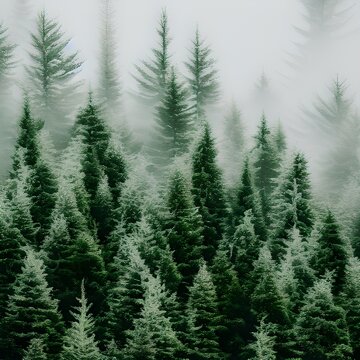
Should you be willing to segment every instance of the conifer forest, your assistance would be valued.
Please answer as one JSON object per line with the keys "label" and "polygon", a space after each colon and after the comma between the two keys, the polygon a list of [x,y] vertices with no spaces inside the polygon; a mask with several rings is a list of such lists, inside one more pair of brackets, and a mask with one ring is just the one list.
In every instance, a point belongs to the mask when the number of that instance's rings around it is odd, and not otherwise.
{"label": "conifer forest", "polygon": [[0,0],[0,360],[360,360],[360,4],[355,0],[61,0]]}

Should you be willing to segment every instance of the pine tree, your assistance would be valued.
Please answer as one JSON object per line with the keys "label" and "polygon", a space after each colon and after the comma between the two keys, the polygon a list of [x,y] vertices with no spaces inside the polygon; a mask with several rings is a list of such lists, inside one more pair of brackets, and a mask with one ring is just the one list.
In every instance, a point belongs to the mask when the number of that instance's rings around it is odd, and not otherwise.
{"label": "pine tree", "polygon": [[32,50],[30,53],[32,64],[26,68],[27,70],[31,95],[34,102],[37,115],[45,122],[45,127],[49,129],[52,135],[54,142],[58,148],[63,148],[67,140],[67,132],[69,128],[69,117],[74,108],[77,103],[76,99],[77,91],[80,83],[74,79],[83,62],[79,61],[77,52],[68,53],[67,47],[71,40],[64,38],[60,25],[54,20],[49,18],[46,13],[43,11],[38,14],[36,32],[31,35],[32,39]]}
{"label": "pine tree", "polygon": [[[142,359],[147,360],[151,359],[158,360],[174,359],[178,350],[180,349],[181,345],[172,327],[171,322],[162,306],[163,289],[158,278],[150,276],[148,280],[144,297],[142,310],[139,318],[135,320],[133,329],[128,331],[128,339],[127,344],[124,350],[125,360]],[[144,340],[145,333],[145,341]]]}
{"label": "pine tree", "polygon": [[60,351],[64,326],[57,308],[57,302],[51,297],[51,290],[48,286],[45,276],[44,266],[42,260],[40,260],[33,250],[28,250],[21,273],[17,277],[14,286],[14,292],[9,298],[9,303],[4,321],[8,340],[9,350],[6,354],[8,359],[21,359],[22,351],[26,349],[32,339],[37,338],[43,339],[46,351],[50,358],[55,358]]}
{"label": "pine tree", "polygon": [[95,339],[94,330],[95,326],[94,321],[90,312],[90,305],[88,305],[86,296],[85,295],[84,281],[81,284],[81,296],[78,300],[80,305],[76,308],[76,312],[71,311],[71,314],[74,319],[64,338],[63,350],[61,354],[61,359],[66,360],[103,360],[104,358],[101,354],[96,340]]}
{"label": "pine tree", "polygon": [[243,336],[244,321],[242,318],[243,307],[244,305],[242,301],[243,295],[234,265],[230,261],[228,249],[221,243],[214,258],[211,268],[211,274],[216,291],[218,300],[219,328],[218,332],[220,348],[232,358],[238,355],[244,346]]}
{"label": "pine tree", "polygon": [[349,259],[349,262],[346,268],[345,282],[344,289],[341,295],[341,304],[346,312],[346,319],[349,331],[351,343],[353,350],[353,354],[354,358],[358,358],[360,354],[360,308],[360,262],[358,258],[354,257]]}
{"label": "pine tree", "polygon": [[168,195],[167,206],[169,213],[168,217],[165,221],[165,233],[169,243],[170,247],[173,252],[174,259],[178,266],[178,270],[182,276],[182,282],[179,289],[179,296],[184,298],[187,293],[186,288],[192,284],[192,280],[198,270],[199,260],[203,251],[203,225],[200,214],[194,205],[190,190],[190,187],[185,177],[179,170],[175,170],[170,180]]}
{"label": "pine tree", "polygon": [[191,360],[210,359],[221,359],[222,355],[219,349],[219,341],[216,333],[219,327],[218,306],[218,301],[214,284],[205,264],[202,264],[197,275],[195,276],[193,284],[190,289],[190,294],[187,306],[188,336],[188,357]]}
{"label": "pine tree", "polygon": [[329,210],[323,222],[323,227],[321,230],[318,245],[319,243],[316,259],[316,267],[318,274],[322,275],[327,271],[333,272],[333,291],[334,295],[338,295],[345,283],[345,270],[349,260],[349,256],[346,244],[343,238],[338,224],[332,212]]}
{"label": "pine tree", "polygon": [[211,55],[211,50],[200,37],[199,31],[197,27],[195,35],[195,38],[192,42],[192,47],[189,60],[185,64],[188,70],[189,74],[187,78],[189,85],[195,110],[196,118],[198,122],[204,118],[206,105],[215,102],[219,96],[219,86],[217,76],[217,71],[214,66],[215,62]]}
{"label": "pine tree", "polygon": [[263,319],[261,319],[260,323],[253,335],[255,339],[253,343],[250,344],[249,348],[253,351],[254,355],[251,360],[277,360],[275,348],[276,338],[273,334],[274,330],[272,325],[268,323]]}
{"label": "pine tree", "polygon": [[40,338],[33,338],[30,342],[28,349],[25,351],[24,356],[21,360],[47,360],[47,356],[45,353],[43,340]]}
{"label": "pine tree", "polygon": [[[25,254],[23,248],[25,245],[25,240],[18,229],[15,227],[10,215],[11,213],[8,205],[5,200],[4,194],[1,194],[0,209],[1,213],[0,222],[0,318],[3,319],[7,305],[9,295],[13,294],[13,284],[17,275],[20,273],[21,268]],[[1,321],[0,319],[0,327],[2,329]]]}
{"label": "pine tree", "polygon": [[265,115],[263,114],[260,124],[258,128],[258,132],[255,138],[255,150],[254,169],[255,171],[254,176],[255,184],[258,188],[261,201],[263,215],[268,224],[269,222],[270,200],[272,192],[274,188],[274,180],[277,176],[278,164],[277,154],[272,141],[272,137]]}
{"label": "pine tree", "polygon": [[159,102],[162,98],[165,92],[170,71],[170,57],[169,50],[170,40],[168,24],[168,18],[165,10],[162,10],[157,31],[159,38],[159,47],[152,49],[153,58],[147,61],[142,61],[141,65],[137,65],[135,66],[137,74],[134,77],[137,81],[140,92],[139,94],[141,98],[147,100],[153,105]]}
{"label": "pine tree", "polygon": [[184,154],[188,148],[190,140],[190,134],[192,130],[192,111],[187,102],[188,94],[182,83],[179,80],[173,68],[168,80],[160,103],[156,109],[156,135],[152,149],[154,161],[160,165],[167,165],[177,156]]}
{"label": "pine tree", "polygon": [[225,178],[229,185],[234,186],[238,180],[241,170],[243,162],[245,147],[245,138],[244,133],[245,131],[242,118],[240,111],[234,101],[225,117],[224,126],[224,137],[223,154],[225,158]]}
{"label": "pine tree", "polygon": [[253,181],[253,177],[248,159],[245,159],[241,179],[240,185],[236,191],[236,197],[233,204],[232,208],[232,212],[230,216],[230,221],[231,221],[229,229],[230,235],[232,235],[237,227],[244,217],[247,210],[251,210],[254,217],[254,223],[255,233],[259,236],[260,240],[264,241],[266,240],[267,232],[265,226],[264,220],[261,209],[260,200],[258,194],[255,189]]}
{"label": "pine tree", "polygon": [[275,268],[275,264],[271,257],[271,254],[266,244],[260,251],[259,257],[254,264],[254,270],[252,274],[255,286],[251,297],[252,307],[254,312],[259,320],[266,316],[267,321],[275,324],[284,325],[288,324],[289,320],[288,310],[286,307],[286,303],[283,295],[280,291],[276,276]]}
{"label": "pine tree", "polygon": [[345,318],[345,311],[340,307],[334,304],[333,296],[331,292],[331,282],[327,279],[322,279],[317,282],[307,295],[304,304],[296,321],[294,329],[296,340],[297,353],[304,359],[317,359],[321,360],[340,359],[351,359],[352,350],[350,344],[350,340]]}
{"label": "pine tree", "polygon": [[314,216],[312,206],[312,198],[310,180],[306,160],[302,153],[297,153],[294,157],[291,165],[289,169],[285,169],[280,180],[277,188],[274,193],[274,198],[271,218],[273,230],[272,232],[271,249],[274,258],[278,261],[285,252],[285,245],[289,238],[289,233],[295,226],[300,232],[301,236],[308,237],[312,230],[314,222]]}
{"label": "pine tree", "polygon": [[287,148],[287,145],[286,136],[283,129],[282,123],[279,121],[276,127],[273,132],[272,136],[274,145],[277,152],[277,158],[280,159],[283,157],[285,152]]}
{"label": "pine tree", "polygon": [[194,203],[199,209],[199,213],[201,214],[204,226],[204,233],[203,231],[205,249],[204,250],[204,256],[205,260],[211,260],[213,257],[218,246],[218,243],[222,236],[225,218],[227,214],[221,171],[216,162],[216,151],[214,141],[208,124],[206,123],[204,126],[203,134],[192,156],[192,191],[194,199]]}

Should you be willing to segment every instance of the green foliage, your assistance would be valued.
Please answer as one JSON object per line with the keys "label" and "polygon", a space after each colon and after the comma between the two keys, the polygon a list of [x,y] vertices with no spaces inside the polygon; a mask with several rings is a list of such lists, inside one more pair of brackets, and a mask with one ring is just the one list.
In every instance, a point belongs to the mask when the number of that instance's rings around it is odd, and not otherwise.
{"label": "green foliage", "polygon": [[227,214],[221,170],[218,166],[216,160],[216,154],[215,142],[210,130],[209,124],[205,123],[202,136],[196,147],[192,157],[192,191],[194,199],[194,203],[198,208],[202,218],[204,226],[203,230],[204,244],[205,248],[203,253],[205,260],[210,261],[215,254],[218,244],[223,234],[224,222]]}
{"label": "green foliage", "polygon": [[25,351],[24,356],[22,360],[47,360],[47,355],[45,354],[43,340],[40,338],[33,338],[30,342],[28,349]]}
{"label": "green foliage", "polygon": [[326,278],[318,281],[306,296],[304,305],[301,309],[294,328],[296,339],[296,345],[297,351],[302,358],[307,359],[331,360],[340,359],[351,359],[352,350],[350,344],[350,340],[345,317],[345,311],[340,307],[334,304],[333,296],[331,292],[331,283]]}
{"label": "green foliage", "polygon": [[161,100],[165,92],[170,71],[170,59],[169,48],[170,40],[167,15],[166,10],[162,10],[162,11],[157,32],[159,39],[158,43],[160,47],[152,49],[153,58],[148,61],[142,61],[141,65],[137,65],[135,66],[137,74],[133,77],[136,79],[140,91],[139,96],[143,99],[148,101],[152,104],[155,104]]}
{"label": "green foliage", "polygon": [[215,62],[211,55],[211,50],[200,37],[199,30],[196,28],[195,38],[192,42],[192,47],[189,60],[185,64],[189,73],[187,80],[189,84],[191,95],[191,99],[194,104],[195,112],[197,120],[202,120],[205,114],[205,106],[216,101],[219,96],[219,85],[217,77],[217,71],[214,66]]}
{"label": "green foliage", "polygon": [[45,277],[45,271],[43,263],[38,257],[33,250],[28,249],[21,273],[19,273],[14,284],[13,294],[10,295],[9,302],[4,321],[9,349],[8,353],[8,359],[20,359],[23,350],[27,348],[31,340],[35,338],[39,338],[43,339],[46,351],[50,359],[55,358],[61,349],[62,337],[64,331],[64,327],[57,306],[57,301],[52,298],[51,291]]}
{"label": "green foliage", "polygon": [[38,14],[36,25],[36,31],[31,35],[32,39],[31,64],[26,69],[28,74],[29,86],[37,114],[45,123],[45,127],[52,133],[54,142],[58,148],[63,148],[67,141],[69,126],[66,122],[76,104],[76,99],[77,89],[81,83],[73,81],[82,64],[79,60],[77,52],[69,53],[67,48],[71,40],[64,37],[61,27],[55,20],[49,18],[44,10]]}
{"label": "green foliage", "polygon": [[190,289],[190,293],[187,305],[188,339],[188,358],[192,360],[213,359],[220,359],[219,341],[216,333],[219,328],[218,301],[215,288],[210,274],[205,263],[200,266],[199,273],[195,276],[193,284]]}
{"label": "green foliage", "polygon": [[253,351],[254,355],[251,359],[254,360],[277,360],[275,348],[276,338],[273,334],[274,330],[272,324],[267,323],[263,318],[256,330],[253,334],[254,338],[254,342],[250,344],[249,348]]}
{"label": "green foliage", "polygon": [[79,305],[74,312],[72,310],[71,314],[74,319],[64,338],[63,350],[61,354],[61,360],[102,360],[105,358],[101,355],[94,333],[94,321],[90,313],[90,305],[87,304],[87,300],[85,294],[84,281],[81,284],[81,297],[78,299]]}

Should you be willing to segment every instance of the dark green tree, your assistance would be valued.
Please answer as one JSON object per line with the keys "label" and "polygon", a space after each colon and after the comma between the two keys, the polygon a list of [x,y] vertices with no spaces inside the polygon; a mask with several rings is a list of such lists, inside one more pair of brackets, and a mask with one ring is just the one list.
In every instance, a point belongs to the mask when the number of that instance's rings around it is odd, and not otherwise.
{"label": "dark green tree", "polygon": [[223,180],[221,171],[216,162],[216,150],[213,136],[212,136],[209,125],[205,123],[202,136],[194,151],[192,158],[192,191],[194,199],[194,203],[202,217],[204,226],[203,230],[204,244],[204,258],[208,261],[212,259],[215,254],[219,242],[222,237],[225,219],[227,214],[227,207],[225,201]]}
{"label": "dark green tree", "polygon": [[152,48],[153,58],[147,61],[142,61],[141,65],[135,65],[136,73],[135,78],[138,84],[140,97],[148,101],[153,105],[157,103],[162,99],[167,87],[167,83],[170,71],[170,60],[169,47],[170,41],[167,12],[164,8],[161,13],[159,24],[157,31],[159,38],[158,47],[153,49]]}
{"label": "dark green tree", "polygon": [[268,126],[265,115],[263,113],[261,120],[255,139],[254,162],[254,181],[259,192],[264,219],[269,223],[269,215],[271,199],[271,195],[274,188],[274,180],[277,176],[278,172],[279,162],[277,157],[277,153],[272,140],[272,135]]}
{"label": "dark green tree", "polygon": [[323,221],[323,226],[320,232],[320,236],[318,242],[318,250],[316,256],[316,269],[319,275],[323,275],[327,271],[333,272],[333,291],[334,295],[338,295],[343,288],[345,281],[345,271],[349,260],[349,256],[346,243],[341,233],[340,228],[332,212],[328,211]]}
{"label": "dark green tree", "polygon": [[31,64],[26,68],[28,75],[30,93],[35,105],[36,114],[45,122],[45,127],[51,132],[54,143],[58,148],[63,148],[67,141],[68,131],[70,127],[70,121],[69,117],[77,104],[77,91],[80,84],[79,81],[75,81],[75,76],[78,72],[82,64],[78,57],[78,52],[68,53],[67,47],[71,40],[65,38],[60,25],[54,20],[49,18],[45,11],[41,11],[37,17],[36,30],[32,35],[32,51],[30,52]]}
{"label": "dark green tree", "polygon": [[180,170],[175,170],[171,177],[169,185],[167,204],[168,212],[168,216],[165,220],[165,235],[173,252],[174,259],[177,264],[179,272],[182,276],[182,281],[180,285],[179,292],[180,297],[184,298],[187,293],[187,287],[191,286],[194,277],[198,271],[199,267],[199,261],[203,252],[203,225],[200,214],[194,204],[190,190],[190,186],[185,177]]}
{"label": "dark green tree", "polygon": [[192,117],[192,111],[187,102],[188,96],[188,92],[179,80],[173,68],[167,82],[165,90],[159,105],[156,107],[156,137],[155,137],[152,151],[155,162],[161,165],[168,165],[174,157],[179,156],[185,153],[189,145],[193,122]]}
{"label": "dark green tree", "polygon": [[219,340],[217,334],[219,327],[218,302],[216,291],[212,278],[205,264],[202,264],[197,275],[195,276],[193,284],[190,289],[190,294],[187,305],[188,339],[188,357],[190,360],[217,359],[223,358],[222,354],[219,347]]}
{"label": "dark green tree", "polygon": [[321,279],[310,290],[305,299],[305,302],[295,323],[294,330],[296,341],[296,351],[303,359],[332,360],[344,359],[349,360],[352,358],[352,350],[350,344],[350,339],[345,317],[345,311],[340,307],[335,305],[331,289],[331,282],[327,279]]}
{"label": "dark green tree", "polygon": [[45,276],[45,271],[43,263],[38,257],[33,250],[28,250],[21,273],[17,277],[14,286],[14,292],[9,298],[9,303],[4,321],[4,325],[7,333],[9,351],[5,353],[7,359],[20,359],[23,352],[29,345],[30,341],[35,338],[39,338],[43,339],[46,352],[50,359],[56,359],[61,349],[62,337],[64,330],[64,326],[57,307],[57,301],[52,298],[51,290],[48,286]]}
{"label": "dark green tree", "polygon": [[196,118],[198,122],[204,118],[206,105],[213,103],[219,98],[219,85],[217,77],[217,71],[214,66],[215,62],[214,58],[212,58],[211,50],[200,37],[199,30],[196,28],[195,38],[192,42],[192,47],[190,51],[190,56],[188,60],[185,64],[189,74],[187,78],[191,94],[191,100],[194,105]]}

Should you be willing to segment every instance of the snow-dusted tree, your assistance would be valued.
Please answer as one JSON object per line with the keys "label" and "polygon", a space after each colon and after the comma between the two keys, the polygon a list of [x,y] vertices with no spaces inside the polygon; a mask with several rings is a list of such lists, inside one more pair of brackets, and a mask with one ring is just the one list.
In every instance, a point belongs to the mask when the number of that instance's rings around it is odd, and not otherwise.
{"label": "snow-dusted tree", "polygon": [[104,358],[101,354],[96,340],[95,339],[94,331],[95,325],[90,310],[91,305],[88,305],[87,299],[85,295],[85,290],[84,281],[81,282],[81,297],[78,299],[79,305],[75,310],[77,311],[71,311],[71,314],[74,319],[64,338],[63,350],[61,354],[61,359],[66,360],[103,360]]}
{"label": "snow-dusted tree", "polygon": [[180,349],[181,345],[173,328],[170,320],[163,307],[162,301],[165,295],[164,289],[161,285],[159,278],[150,276],[147,281],[140,317],[135,319],[133,328],[127,332],[128,340],[124,352],[124,359],[129,360],[141,359],[148,360],[163,360],[176,358],[176,352]]}
{"label": "snow-dusted tree", "polygon": [[265,114],[263,114],[258,129],[258,131],[255,137],[254,164],[254,181],[259,192],[264,219],[269,223],[269,215],[271,200],[271,195],[274,188],[274,180],[277,176],[278,173],[279,161],[277,157],[277,153],[272,140],[272,135],[268,126]]}
{"label": "snow-dusted tree", "polygon": [[65,38],[60,25],[54,20],[49,18],[44,10],[38,14],[36,31],[32,35],[32,49],[30,53],[31,63],[27,68],[30,94],[35,105],[35,112],[45,124],[45,128],[49,129],[56,147],[61,148],[65,147],[71,122],[69,118],[77,104],[77,93],[80,82],[75,80],[75,76],[78,72],[82,64],[78,57],[78,52],[69,53],[67,48],[71,40]]}
{"label": "snow-dusted tree", "polygon": [[254,265],[254,270],[252,274],[254,283],[254,289],[251,298],[252,308],[254,312],[259,320],[266,316],[266,320],[275,324],[284,325],[289,322],[289,317],[285,299],[283,294],[281,293],[277,279],[276,274],[275,264],[271,256],[270,250],[268,249],[267,244],[261,248],[259,256]]}
{"label": "snow-dusted tree", "polygon": [[193,284],[190,289],[190,294],[187,305],[187,317],[188,327],[187,334],[188,358],[192,360],[221,359],[222,355],[219,346],[219,342],[217,334],[219,327],[218,302],[216,291],[211,275],[207,269],[205,262],[200,267],[198,274],[195,276]]}
{"label": "snow-dusted tree", "polygon": [[54,358],[60,352],[64,327],[62,320],[57,307],[57,301],[52,298],[51,290],[48,285],[45,275],[45,271],[43,262],[33,250],[28,249],[21,273],[18,275],[14,284],[14,292],[9,298],[9,302],[4,321],[8,341],[9,351],[5,353],[8,359],[21,359],[22,351],[26,349],[33,338],[43,338],[46,351],[50,358]]}
{"label": "snow-dusted tree", "polygon": [[233,102],[225,117],[224,125],[223,142],[224,172],[227,183],[231,186],[235,185],[240,177],[241,169],[243,163],[245,147],[245,137],[244,135],[245,129],[240,111],[235,103]]}
{"label": "snow-dusted tree", "polygon": [[147,61],[142,61],[141,65],[136,65],[135,67],[137,72],[134,76],[138,84],[139,90],[139,96],[143,99],[148,101],[153,105],[159,102],[162,98],[166,91],[168,78],[170,71],[170,59],[169,48],[170,40],[167,14],[165,9],[162,9],[161,15],[157,32],[159,39],[157,48],[152,49],[153,58]]}
{"label": "snow-dusted tree", "polygon": [[192,156],[192,191],[194,199],[194,204],[198,208],[203,220],[204,253],[203,253],[205,260],[210,261],[215,254],[219,242],[222,237],[224,228],[224,223],[227,213],[227,207],[225,201],[224,189],[222,173],[217,163],[217,152],[215,146],[215,142],[208,123],[205,123],[202,135],[196,147]]}
{"label": "snow-dusted tree", "polygon": [[166,236],[168,240],[170,247],[173,252],[174,259],[178,266],[178,270],[182,276],[182,282],[179,289],[179,294],[183,299],[187,293],[187,287],[191,285],[193,278],[197,272],[199,267],[199,261],[203,252],[203,225],[201,216],[194,204],[190,190],[190,186],[185,176],[178,168],[172,175],[170,179],[168,194],[167,206],[169,214],[165,221]]}
{"label": "snow-dusted tree", "polygon": [[300,312],[295,324],[294,329],[297,353],[304,359],[344,359],[348,360],[352,358],[352,350],[350,344],[350,339],[345,317],[345,311],[339,306],[335,304],[331,290],[331,281],[328,279],[320,279],[310,290],[305,298],[305,302]]}
{"label": "snow-dusted tree", "polygon": [[274,193],[274,199],[272,207],[271,219],[272,223],[272,229],[271,250],[275,260],[279,260],[281,256],[285,253],[285,245],[289,236],[289,232],[295,226],[300,232],[301,236],[306,237],[310,235],[314,221],[314,216],[312,206],[312,199],[310,178],[305,157],[300,153],[296,153],[289,169],[284,169],[277,188]]}
{"label": "snow-dusted tree", "polygon": [[174,69],[172,69],[159,105],[156,107],[156,121],[155,128],[156,132],[151,151],[154,162],[160,165],[167,165],[177,156],[184,154],[188,148],[191,136],[191,132],[193,126],[192,111],[187,101],[188,97],[188,93],[184,86],[179,80]]}
{"label": "snow-dusted tree", "polygon": [[196,28],[195,38],[192,42],[192,46],[190,56],[188,60],[185,64],[189,72],[187,79],[191,94],[191,100],[193,104],[197,121],[203,120],[205,115],[206,105],[213,103],[219,98],[219,85],[217,77],[217,71],[215,68],[215,61],[212,56],[210,47],[204,43],[200,36],[198,28]]}
{"label": "snow-dusted tree", "polygon": [[346,319],[349,330],[351,343],[353,350],[354,359],[360,357],[360,260],[356,257],[349,258],[349,262],[346,268],[344,289],[341,295],[341,304],[346,312]]}
{"label": "snow-dusted tree", "polygon": [[345,283],[345,270],[349,260],[349,255],[346,243],[341,233],[340,228],[332,212],[328,211],[323,222],[323,228],[321,229],[320,236],[318,240],[319,245],[316,258],[316,269],[318,274],[322,275],[327,271],[333,272],[333,291],[334,295],[338,295]]}
{"label": "snow-dusted tree", "polygon": [[43,340],[40,338],[33,338],[30,342],[28,347],[26,351],[24,353],[22,360],[47,360],[47,356],[45,352]]}
{"label": "snow-dusted tree", "polygon": [[260,323],[257,327],[256,332],[253,333],[254,341],[250,344],[249,348],[252,350],[253,356],[250,360],[277,360],[275,348],[276,341],[276,337],[273,335],[274,331],[273,325],[268,323],[263,319],[261,319]]}

